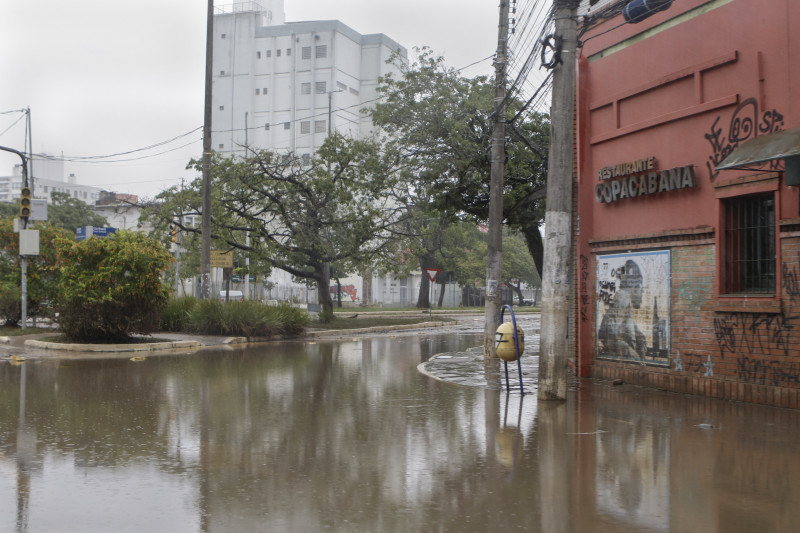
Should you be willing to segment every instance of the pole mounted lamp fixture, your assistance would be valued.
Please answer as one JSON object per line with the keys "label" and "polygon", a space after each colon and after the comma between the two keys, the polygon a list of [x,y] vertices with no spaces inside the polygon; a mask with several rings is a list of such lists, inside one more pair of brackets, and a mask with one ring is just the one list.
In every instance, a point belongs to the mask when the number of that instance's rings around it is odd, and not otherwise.
{"label": "pole mounted lamp fixture", "polygon": [[637,23],[642,21],[656,13],[668,9],[671,5],[673,0],[633,0],[623,7],[623,15],[627,23]]}

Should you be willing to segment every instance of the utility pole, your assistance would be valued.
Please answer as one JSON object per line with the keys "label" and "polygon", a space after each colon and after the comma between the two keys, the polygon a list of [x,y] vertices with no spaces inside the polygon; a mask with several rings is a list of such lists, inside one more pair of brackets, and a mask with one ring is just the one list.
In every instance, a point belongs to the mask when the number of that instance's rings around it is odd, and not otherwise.
{"label": "utility pole", "polygon": [[499,11],[498,42],[495,63],[495,74],[494,119],[492,139],[489,201],[488,234],[488,246],[486,286],[484,343],[484,360],[497,358],[495,350],[495,333],[499,322],[501,303],[500,283],[502,266],[503,187],[505,155],[505,110],[508,25],[509,11],[509,0],[500,0]]}
{"label": "utility pole", "polygon": [[202,185],[203,199],[201,230],[201,298],[207,300],[211,298],[210,277],[211,217],[211,150],[212,104],[213,32],[214,0],[208,0],[207,15],[207,23],[205,81],[205,94],[203,140],[202,177]]}
{"label": "utility pole", "polygon": [[547,198],[545,221],[546,228],[542,288],[542,303],[538,395],[539,400],[566,400],[566,386],[570,298],[572,294],[572,273],[571,262],[573,254],[572,222],[573,212],[573,158],[574,109],[576,70],[576,14],[577,0],[555,0],[555,49],[552,96],[550,143],[548,163]]}

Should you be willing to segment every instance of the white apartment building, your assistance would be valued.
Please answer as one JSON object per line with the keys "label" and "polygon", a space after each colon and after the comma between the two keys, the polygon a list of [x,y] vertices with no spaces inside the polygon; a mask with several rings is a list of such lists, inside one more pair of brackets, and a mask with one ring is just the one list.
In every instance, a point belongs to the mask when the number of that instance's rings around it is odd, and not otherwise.
{"label": "white apartment building", "polygon": [[[246,155],[247,148],[293,154],[305,158],[311,157],[330,132],[361,138],[371,135],[374,130],[370,118],[359,111],[374,103],[378,97],[378,79],[390,72],[399,72],[398,64],[386,63],[396,53],[400,62],[407,62],[407,49],[383,34],[362,35],[338,20],[285,22],[284,0],[262,0],[217,7],[214,19],[212,111],[212,149],[227,156]],[[376,279],[366,285],[357,275],[343,280],[343,285],[354,286],[358,302],[386,301],[383,292],[390,280]],[[270,279],[275,297],[283,300],[288,293],[294,299],[308,299],[306,286],[293,282],[289,273],[274,271]]]}
{"label": "white apartment building", "polygon": [[[33,187],[34,198],[41,199],[46,199],[49,204],[51,200],[51,192],[55,191],[65,193],[88,204],[92,205],[99,199],[101,188],[77,184],[75,174],[70,174],[65,180],[63,162],[59,160],[52,160],[44,159],[35,161],[33,167],[33,178],[28,181]],[[23,185],[22,170],[22,165],[18,164],[13,167],[12,176],[0,176],[0,202],[17,202],[20,197],[20,192]]]}
{"label": "white apartment building", "polygon": [[362,35],[337,20],[296,22],[284,23],[283,0],[266,0],[259,4],[251,2],[220,8],[214,18],[213,99],[213,126],[212,145],[215,151],[225,154],[244,154],[246,145],[279,153],[286,152],[311,156],[331,130],[358,138],[371,134],[372,126],[369,117],[361,114],[360,109],[367,107],[377,98],[378,78],[398,68],[386,62],[396,51],[403,62],[407,60],[407,50],[384,34]]}

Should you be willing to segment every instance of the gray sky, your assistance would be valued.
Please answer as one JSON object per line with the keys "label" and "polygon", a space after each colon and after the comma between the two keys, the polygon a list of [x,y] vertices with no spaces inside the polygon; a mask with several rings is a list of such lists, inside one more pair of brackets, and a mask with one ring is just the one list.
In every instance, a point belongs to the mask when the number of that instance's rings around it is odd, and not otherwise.
{"label": "gray sky", "polygon": [[[129,152],[175,138],[202,126],[203,118],[206,1],[197,0],[4,0],[0,25],[0,145],[20,150],[24,149],[25,119],[13,124],[22,114],[4,112],[31,107],[33,152],[74,157],[100,156]],[[400,2],[385,0],[285,0],[286,21],[338,19],[360,33],[384,33],[410,50],[427,45],[444,58],[450,67],[460,68],[492,55],[496,47],[499,0],[407,0]],[[78,183],[149,196],[196,174],[184,168],[191,157],[201,154],[201,130],[161,147],[116,157],[114,163],[65,162],[65,173],[76,173]],[[0,175],[9,175],[20,158],[0,150]],[[464,75],[493,74],[490,59],[464,71]]]}

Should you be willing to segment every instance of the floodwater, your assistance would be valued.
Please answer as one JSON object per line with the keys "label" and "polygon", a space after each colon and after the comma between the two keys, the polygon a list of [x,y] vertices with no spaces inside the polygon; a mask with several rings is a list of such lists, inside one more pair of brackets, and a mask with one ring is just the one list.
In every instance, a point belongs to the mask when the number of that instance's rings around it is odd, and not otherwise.
{"label": "floodwater", "polygon": [[800,416],[798,412],[664,393],[631,387],[581,382],[564,403],[539,403],[535,396],[442,383],[418,373],[416,366],[434,354],[482,344],[476,335],[413,335],[333,341],[277,343],[246,350],[116,360],[0,362],[0,531],[61,532],[440,532],[527,531],[558,532],[800,532]]}

